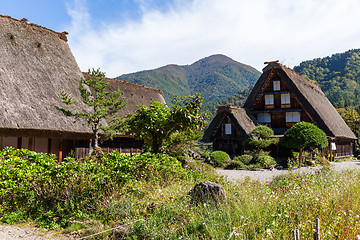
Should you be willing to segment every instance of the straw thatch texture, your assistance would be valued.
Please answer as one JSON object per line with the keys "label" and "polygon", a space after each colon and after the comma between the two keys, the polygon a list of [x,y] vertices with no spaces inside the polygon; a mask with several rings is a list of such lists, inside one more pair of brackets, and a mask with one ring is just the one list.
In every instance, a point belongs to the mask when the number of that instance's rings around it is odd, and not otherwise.
{"label": "straw thatch texture", "polygon": [[0,135],[29,135],[63,137],[70,135],[74,137],[82,134],[85,136],[89,135],[90,130],[72,119],[61,114],[55,107],[60,105],[60,100],[58,96],[62,88],[67,92],[71,94],[77,102],[75,108],[83,109],[78,91],[78,82],[82,74],[67,44],[65,35],[39,26],[5,16],[0,15],[0,105]]}
{"label": "straw thatch texture", "polygon": [[294,71],[276,62],[271,62],[263,69],[263,73],[258,80],[244,105],[245,108],[252,110],[253,103],[262,86],[269,76],[272,71],[277,73],[285,83],[292,93],[294,93],[302,106],[302,110],[306,111],[315,124],[319,127],[330,137],[350,139],[356,139],[355,135],[350,129],[319,87],[298,74]]}
{"label": "straw thatch texture", "polygon": [[[106,91],[115,91],[118,89],[120,89],[122,96],[125,100],[126,106],[120,110],[120,116],[125,116],[136,111],[139,105],[143,104],[149,106],[151,101],[158,101],[162,103],[166,103],[161,93],[161,90],[157,90],[149,88],[139,85],[118,80],[114,78],[105,78],[105,80],[109,82],[109,85],[107,86]],[[91,76],[87,73],[83,73],[84,78],[88,78]]]}

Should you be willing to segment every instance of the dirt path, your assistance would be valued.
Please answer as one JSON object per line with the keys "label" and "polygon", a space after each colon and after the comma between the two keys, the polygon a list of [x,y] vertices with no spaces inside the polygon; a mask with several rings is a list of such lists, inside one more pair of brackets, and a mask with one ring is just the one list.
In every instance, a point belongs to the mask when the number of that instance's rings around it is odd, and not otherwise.
{"label": "dirt path", "polygon": [[[277,170],[269,171],[271,170],[252,171],[240,170],[228,170],[218,169],[217,171],[219,175],[226,176],[230,180],[234,181],[243,180],[248,177],[251,180],[257,180],[261,182],[271,181],[271,179],[275,177],[280,175],[287,174],[290,172],[308,172],[315,171],[322,168],[320,167],[303,167],[290,171],[285,169]],[[331,168],[336,171],[339,171],[349,169],[360,169],[360,160],[345,162],[337,162],[331,163]]]}
{"label": "dirt path", "polygon": [[30,224],[21,224],[19,225],[0,225],[0,240],[20,240],[18,239],[27,240],[63,240],[74,239],[70,236],[66,236],[56,231],[53,231],[36,228],[34,225]]}

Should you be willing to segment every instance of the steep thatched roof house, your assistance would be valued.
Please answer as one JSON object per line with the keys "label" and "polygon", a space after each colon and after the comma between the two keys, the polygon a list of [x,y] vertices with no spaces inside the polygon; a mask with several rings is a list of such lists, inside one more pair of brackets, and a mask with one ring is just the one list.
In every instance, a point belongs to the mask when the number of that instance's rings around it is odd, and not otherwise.
{"label": "steep thatched roof house", "polygon": [[255,123],[256,121],[253,117],[251,113],[243,108],[238,107],[229,105],[224,106],[219,106],[216,116],[210,124],[205,133],[203,139],[209,142],[213,142],[213,150],[221,150],[227,152],[231,156],[241,155],[245,151],[244,140],[249,137],[251,132],[255,127]]}
{"label": "steep thatched roof house", "polygon": [[[74,107],[78,109],[84,109],[78,89],[78,82],[83,75],[76,62],[67,43],[66,33],[59,33],[34,24],[28,23],[26,19],[19,20],[0,14],[0,100],[1,104],[0,113],[0,148],[7,146],[12,146],[16,148],[27,148],[41,152],[46,152],[64,155],[76,146],[76,139],[89,140],[92,131],[79,122],[62,115],[55,107],[60,104],[58,95],[63,87],[67,93],[71,94],[77,103]],[[114,89],[118,87],[122,90],[128,106],[123,110],[123,114],[134,111],[136,104],[147,103],[151,100],[159,100],[164,102],[160,92],[136,85],[108,80],[110,84],[109,88]]]}
{"label": "steep thatched roof house", "polygon": [[[243,107],[250,115],[255,117],[254,124],[264,124],[270,126],[274,131],[276,135],[282,135],[288,129],[297,122],[304,121],[313,123],[323,130],[327,135],[333,149],[337,156],[349,155],[353,155],[353,143],[356,137],[344,121],[319,87],[290,69],[276,62],[271,62],[263,69],[263,73],[258,80]],[[224,142],[228,142],[225,135],[220,135],[209,128],[207,129],[204,140],[218,142],[214,145],[215,149],[226,149],[229,147],[224,147]],[[236,138],[231,141],[243,142],[243,139]],[[208,136],[219,136],[214,139]],[[222,128],[226,129],[225,122]],[[216,121],[217,117],[213,120]]]}

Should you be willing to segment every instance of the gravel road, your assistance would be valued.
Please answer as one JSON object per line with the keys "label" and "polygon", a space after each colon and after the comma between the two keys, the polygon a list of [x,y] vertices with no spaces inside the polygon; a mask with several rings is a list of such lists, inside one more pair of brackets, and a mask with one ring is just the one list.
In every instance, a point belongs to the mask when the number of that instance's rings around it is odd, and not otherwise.
{"label": "gravel road", "polygon": [[[303,168],[298,168],[290,171],[285,169],[277,170],[263,170],[257,171],[235,170],[227,170],[219,169],[217,170],[218,174],[226,177],[230,180],[235,181],[243,180],[248,177],[252,180],[257,180],[261,182],[271,181],[271,179],[277,176],[289,173],[290,172],[308,172],[315,171],[321,169],[321,167],[301,167]],[[349,169],[360,169],[360,160],[344,162],[335,162],[331,163],[331,169],[338,171]]]}

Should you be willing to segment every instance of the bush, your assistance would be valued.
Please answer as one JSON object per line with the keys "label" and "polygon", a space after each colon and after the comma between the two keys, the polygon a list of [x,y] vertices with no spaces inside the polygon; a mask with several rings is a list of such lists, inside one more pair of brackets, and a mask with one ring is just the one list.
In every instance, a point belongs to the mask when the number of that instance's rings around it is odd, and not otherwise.
{"label": "bush", "polygon": [[224,167],[225,165],[226,160],[230,157],[229,156],[226,152],[220,151],[215,151],[210,154],[210,159],[214,167]]}
{"label": "bush", "polygon": [[225,167],[225,169],[235,169],[233,170],[245,169],[246,167],[246,165],[241,161],[237,160],[233,160],[232,162]]}
{"label": "bush", "polygon": [[[139,155],[129,156],[122,155],[116,151],[109,154],[97,154],[80,161],[67,157],[63,162],[58,163],[55,155],[50,155],[43,153],[37,153],[22,149],[15,150],[7,146],[0,154],[0,216],[0,220],[10,223],[26,219],[34,221],[43,227],[49,228],[59,225],[64,227],[69,219],[88,218],[102,208],[105,200],[117,195],[121,192],[126,184],[146,181],[148,185],[166,187],[174,181],[187,178],[186,172],[181,166],[180,162],[174,158],[164,154],[153,154],[147,153]],[[138,194],[143,194],[139,189],[132,189]],[[127,191],[132,191],[130,186]]]}
{"label": "bush", "polygon": [[247,154],[243,154],[245,155],[237,156],[235,157],[233,161],[239,161],[246,165],[248,165],[251,161],[253,158],[253,156]]}
{"label": "bush", "polygon": [[274,158],[269,155],[259,155],[256,159],[256,163],[260,164],[263,168],[268,168],[277,164]]}
{"label": "bush", "polygon": [[253,129],[251,133],[257,137],[261,139],[266,139],[273,135],[274,135],[274,131],[269,127],[265,125],[258,125]]}

